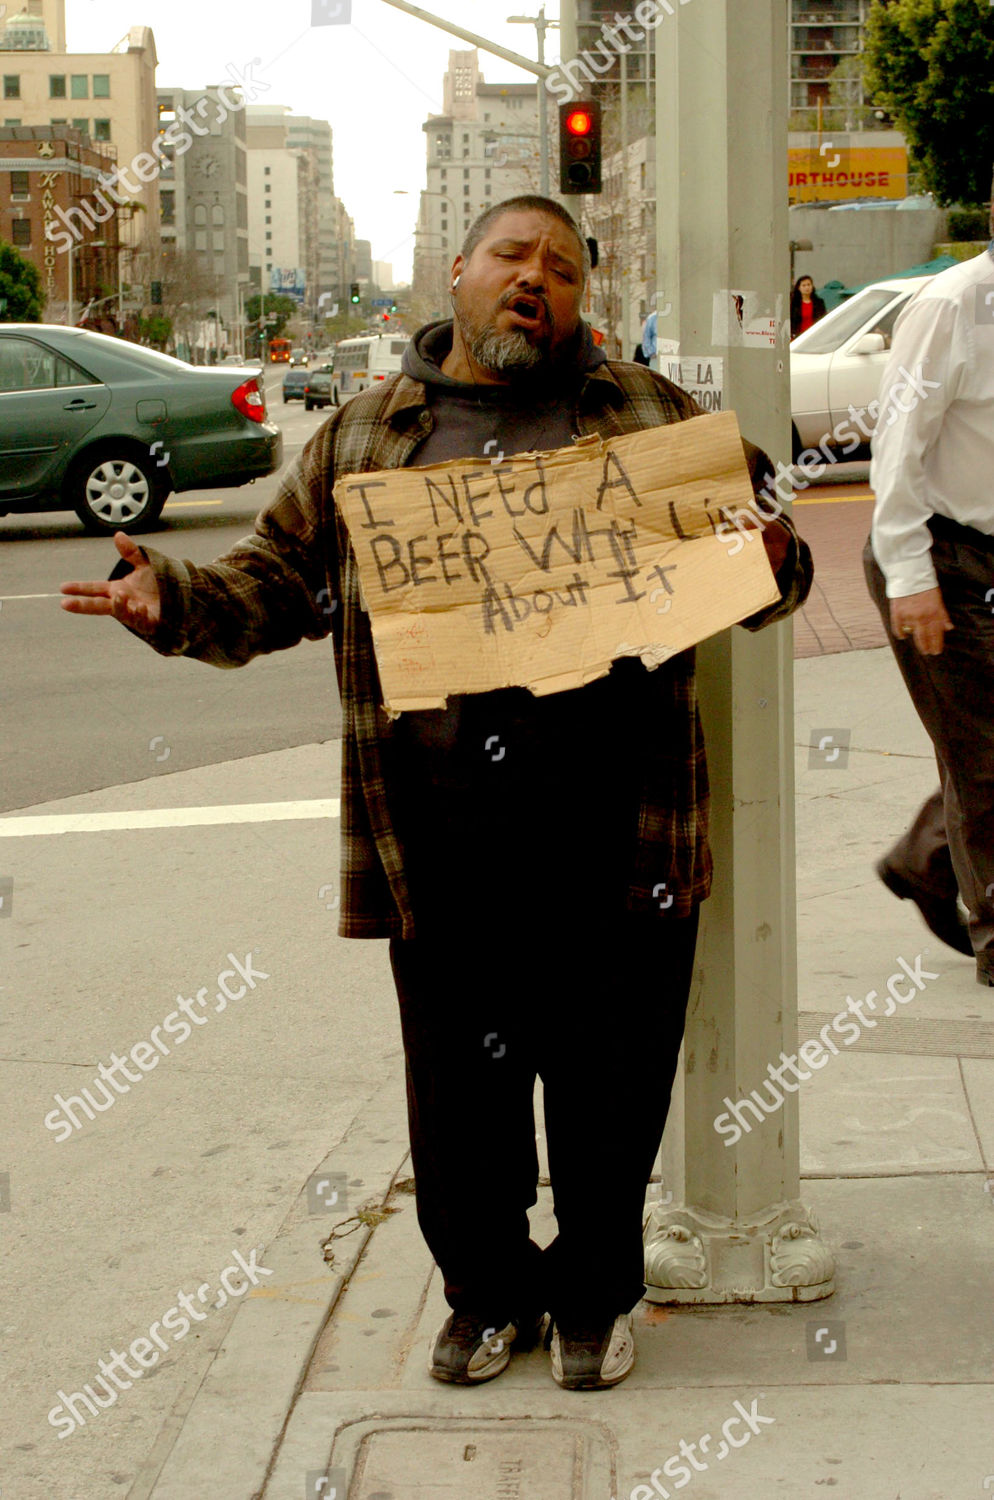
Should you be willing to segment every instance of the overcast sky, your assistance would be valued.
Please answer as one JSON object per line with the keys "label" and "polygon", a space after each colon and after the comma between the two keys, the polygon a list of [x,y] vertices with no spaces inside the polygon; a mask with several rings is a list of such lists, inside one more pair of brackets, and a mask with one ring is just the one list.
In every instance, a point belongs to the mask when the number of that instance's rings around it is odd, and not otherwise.
{"label": "overcast sky", "polygon": [[[69,51],[109,51],[134,24],[153,27],[159,60],[157,86],[194,89],[215,83],[259,57],[253,76],[271,86],[254,102],[289,105],[295,112],[329,120],[333,131],[335,189],[354,219],[357,237],[371,240],[374,259],[392,262],[397,280],[410,279],[418,190],[425,185],[425,118],[442,110],[442,80],[450,50],[467,44],[378,0],[353,0],[352,24],[311,28],[311,0],[238,0],[237,5],[210,0],[66,0]],[[508,14],[537,14],[535,0],[419,0],[422,8],[465,26],[523,55],[537,56],[534,27],[505,24]],[[527,82],[531,76],[481,51],[481,64],[487,82]],[[548,37],[548,61],[558,58],[558,30]],[[558,0],[548,0],[547,15],[558,17]],[[395,189],[406,189],[409,197],[395,196]]]}

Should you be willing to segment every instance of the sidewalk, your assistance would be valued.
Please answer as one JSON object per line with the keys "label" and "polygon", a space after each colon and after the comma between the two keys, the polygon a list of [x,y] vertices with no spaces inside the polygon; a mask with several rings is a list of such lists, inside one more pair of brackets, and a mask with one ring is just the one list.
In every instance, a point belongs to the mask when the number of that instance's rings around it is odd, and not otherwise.
{"label": "sidewalk", "polygon": [[[994,1288],[994,1193],[984,1189],[994,1157],[994,1011],[968,960],[946,949],[874,879],[871,866],[936,782],[931,752],[886,650],[801,660],[796,677],[800,1036],[810,1037],[854,995],[882,989],[902,958],[940,974],[916,998],[812,1077],[801,1090],[803,1200],[815,1209],[837,1261],[837,1292],[821,1304],[669,1309],[641,1304],[637,1312],[638,1363],[631,1377],[612,1393],[566,1393],[555,1387],[544,1351],[516,1357],[501,1379],[476,1390],[438,1385],[425,1371],[429,1342],[447,1310],[417,1226],[407,1161],[402,1069],[398,1066],[320,1169],[354,1184],[345,1210],[311,1215],[305,1192],[265,1257],[273,1280],[242,1304],[199,1392],[168,1427],[128,1499],[301,1500],[335,1495],[345,1500],[635,1500],[688,1487],[695,1500],[835,1494],[842,1500],[943,1500],[988,1492],[994,1484],[990,1310]],[[811,729],[850,730],[849,763],[808,768]],[[755,1431],[719,1465],[717,1434],[740,1402]],[[334,1243],[334,1265],[323,1267],[320,1244],[364,1204],[381,1209]],[[550,1193],[544,1185],[534,1218],[539,1239],[552,1235]],[[593,1234],[611,1210],[604,1202],[590,1215]]]}

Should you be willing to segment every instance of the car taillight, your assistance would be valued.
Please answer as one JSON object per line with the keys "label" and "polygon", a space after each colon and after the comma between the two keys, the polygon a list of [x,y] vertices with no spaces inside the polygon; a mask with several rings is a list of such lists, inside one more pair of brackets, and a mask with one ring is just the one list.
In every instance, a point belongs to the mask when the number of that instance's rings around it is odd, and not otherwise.
{"label": "car taillight", "polygon": [[253,377],[242,384],[232,393],[231,400],[236,409],[249,419],[262,423],[266,417],[266,409],[264,392],[260,388],[257,379]]}
{"label": "car taillight", "polygon": [[385,380],[387,377],[383,374],[377,374],[373,376],[373,380]]}

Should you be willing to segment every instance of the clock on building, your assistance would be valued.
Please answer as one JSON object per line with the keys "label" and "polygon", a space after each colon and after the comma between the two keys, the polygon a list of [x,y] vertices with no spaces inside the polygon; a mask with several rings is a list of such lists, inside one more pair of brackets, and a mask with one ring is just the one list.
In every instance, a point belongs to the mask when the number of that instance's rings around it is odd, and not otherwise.
{"label": "clock on building", "polygon": [[198,166],[199,173],[208,178],[213,177],[220,170],[220,162],[216,156],[207,156],[200,159]]}

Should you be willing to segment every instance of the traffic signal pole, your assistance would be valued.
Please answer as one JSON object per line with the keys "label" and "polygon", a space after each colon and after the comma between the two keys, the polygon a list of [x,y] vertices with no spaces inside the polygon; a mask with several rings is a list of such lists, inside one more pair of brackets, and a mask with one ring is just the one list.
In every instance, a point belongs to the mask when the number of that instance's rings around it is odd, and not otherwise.
{"label": "traffic signal pole", "polygon": [[[686,1033],[683,1109],[677,1090],[663,1159],[675,1201],[650,1207],[645,1233],[647,1297],[658,1302],[808,1301],[833,1292],[834,1262],[799,1194],[798,1093],[811,1086],[785,1071],[784,1059],[798,1053],[794,852],[792,629],[789,621],[754,634],[736,627],[707,642],[698,650],[698,689],[711,770],[715,888],[704,905]],[[787,0],[688,0],[663,16],[657,30],[657,329],[664,375],[678,358],[693,363],[674,378],[695,381],[698,366],[710,368],[723,408],[736,411],[742,433],[776,460],[790,461],[787,163]],[[782,1066],[781,1106],[730,1111],[754,1091],[769,1102],[770,1068]],[[683,1128],[683,1180],[668,1167]],[[763,545],[756,530],[747,545]]]}
{"label": "traffic signal pole", "polygon": [[546,20],[544,4],[538,18],[515,17],[510,19],[529,22],[537,26],[539,58],[537,62],[491,41],[480,35],[403,0],[381,0],[385,3],[498,57],[532,74],[539,80],[538,101],[541,192],[546,197],[549,193],[548,106],[544,81],[554,71],[544,61],[546,32],[557,23]]}

